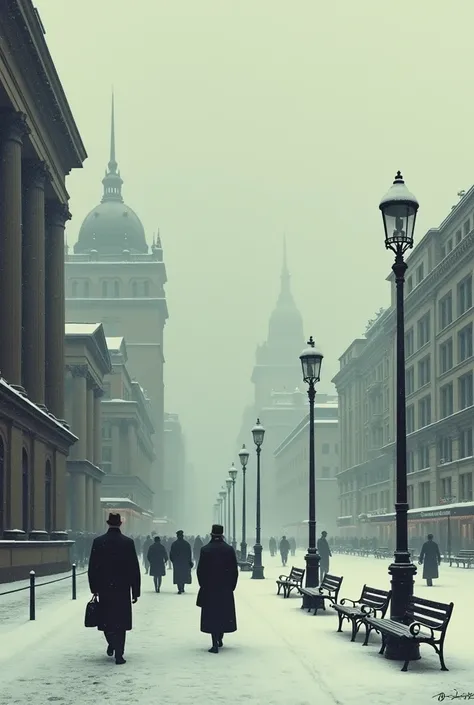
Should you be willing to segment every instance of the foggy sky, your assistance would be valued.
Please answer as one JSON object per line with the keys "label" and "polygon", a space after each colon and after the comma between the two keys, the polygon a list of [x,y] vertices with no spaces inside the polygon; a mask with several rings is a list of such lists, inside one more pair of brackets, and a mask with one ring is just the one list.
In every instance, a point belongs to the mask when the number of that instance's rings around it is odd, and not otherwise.
{"label": "foggy sky", "polygon": [[232,459],[243,408],[252,398],[250,379],[256,345],[266,338],[268,319],[278,294],[283,232],[287,237],[293,291],[305,323],[306,335],[313,334],[325,353],[321,391],[333,392],[330,380],[338,368],[338,358],[379,307],[388,304],[391,255],[385,251],[378,203],[399,168],[421,203],[416,238],[441,221],[458,200],[456,192],[472,183],[474,105],[471,76],[474,5],[460,2],[345,0],[334,3],[310,0],[34,0],[46,29],[46,38],[89,156],[84,168],[68,178],[73,218],[68,230],[69,246],[75,242],[83,216],[101,200],[101,181],[108,158],[111,85],[115,89],[117,157],[124,181],[123,198],[142,218],[149,241],[160,226],[169,282],[166,288],[170,315],[165,331],[166,410],[180,413],[188,443],[188,454],[203,485],[204,516],[210,516],[210,507]]}

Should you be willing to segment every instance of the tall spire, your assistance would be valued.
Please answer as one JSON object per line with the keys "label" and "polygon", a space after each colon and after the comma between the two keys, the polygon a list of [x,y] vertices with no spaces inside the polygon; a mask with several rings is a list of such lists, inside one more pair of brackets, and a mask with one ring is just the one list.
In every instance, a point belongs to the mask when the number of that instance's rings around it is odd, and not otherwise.
{"label": "tall spire", "polygon": [[283,258],[281,276],[281,286],[279,298],[279,303],[289,302],[292,298],[290,286],[290,275],[288,267],[287,256],[287,252],[286,233],[283,237]]}
{"label": "tall spire", "polygon": [[120,176],[116,159],[115,146],[115,122],[114,99],[114,93],[112,90],[111,115],[110,151],[110,155],[108,165],[108,169],[102,182],[104,187],[102,202],[113,201],[123,202],[121,190],[123,182]]}

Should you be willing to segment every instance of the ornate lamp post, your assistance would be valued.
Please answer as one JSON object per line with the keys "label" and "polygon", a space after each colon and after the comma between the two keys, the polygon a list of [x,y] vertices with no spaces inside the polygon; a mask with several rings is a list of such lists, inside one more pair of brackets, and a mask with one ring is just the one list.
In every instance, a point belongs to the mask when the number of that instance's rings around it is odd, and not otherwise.
{"label": "ornate lamp post", "polygon": [[264,569],[262,565],[261,525],[261,495],[260,466],[260,460],[261,448],[264,438],[265,430],[258,418],[256,424],[252,430],[253,439],[256,447],[257,459],[257,476],[256,499],[256,543],[254,547],[254,564],[252,574],[252,579],[264,579]]}
{"label": "ornate lamp post", "polygon": [[246,448],[245,444],[243,444],[242,448],[239,452],[239,458],[241,463],[243,475],[242,496],[242,530],[241,553],[241,561],[246,561],[247,555],[246,532],[246,468],[249,457],[249,452]]}
{"label": "ornate lamp post", "polygon": [[226,481],[227,493],[227,528],[226,535],[228,539],[228,544],[231,540],[231,506],[230,497],[232,485],[232,481],[229,477]]}
{"label": "ornate lamp post", "polygon": [[[392,186],[379,204],[383,219],[385,235],[385,247],[395,253],[395,259],[392,269],[395,275],[396,291],[396,501],[395,505],[396,517],[396,546],[393,563],[388,568],[392,579],[391,618],[402,622],[410,598],[413,594],[414,577],[417,571],[410,557],[408,549],[406,441],[405,345],[404,306],[404,284],[407,265],[404,259],[405,252],[413,247],[415,222],[419,205],[417,199],[407,189],[400,171],[398,171]],[[420,658],[419,647],[408,640],[387,640],[385,658],[397,660],[415,660]]]}
{"label": "ornate lamp post", "polygon": [[227,491],[226,491],[223,486],[219,494],[221,502],[221,523],[225,528],[225,532],[223,533],[227,533],[226,530],[225,524],[226,516],[226,501]]}
{"label": "ornate lamp post", "polygon": [[[306,565],[306,576],[305,581],[306,587],[317,587],[319,583],[319,569],[320,557],[317,551],[316,536],[315,459],[314,434],[314,423],[315,385],[320,379],[320,373],[323,355],[315,349],[315,344],[312,335],[308,342],[308,347],[301,353],[300,358],[302,367],[303,379],[308,385],[309,410],[309,530],[308,551],[305,557]],[[308,608],[309,602],[305,595],[303,599],[303,606]]]}
{"label": "ornate lamp post", "polygon": [[231,479],[232,483],[232,506],[233,504],[232,513],[232,545],[235,551],[237,546],[236,539],[236,517],[235,494],[235,485],[237,474],[237,470],[233,462],[229,471],[229,475]]}

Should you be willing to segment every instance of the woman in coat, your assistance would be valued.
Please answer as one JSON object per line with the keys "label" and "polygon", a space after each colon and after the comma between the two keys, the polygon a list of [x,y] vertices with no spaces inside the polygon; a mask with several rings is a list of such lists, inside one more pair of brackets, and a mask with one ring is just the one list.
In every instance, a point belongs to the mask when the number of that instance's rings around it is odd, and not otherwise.
{"label": "woman in coat", "polygon": [[146,558],[149,564],[149,574],[153,577],[155,590],[158,594],[160,591],[162,578],[166,573],[166,564],[168,560],[167,552],[165,548],[161,543],[160,537],[155,536],[153,544],[149,547]]}
{"label": "woman in coat", "polygon": [[437,543],[433,541],[433,534],[428,534],[427,541],[423,544],[419,558],[419,565],[423,564],[423,577],[427,582],[427,586],[433,586],[432,580],[439,577],[438,572],[438,567],[441,562],[441,557],[438,545]]}
{"label": "woman in coat", "polygon": [[219,648],[223,646],[223,634],[237,631],[234,594],[238,579],[238,568],[236,556],[234,549],[224,541],[222,525],[213,525],[211,535],[211,541],[201,549],[200,558],[197,568],[197,576],[200,587],[197,599],[197,606],[201,607],[201,632],[211,634],[212,642],[210,653],[218,653]]}

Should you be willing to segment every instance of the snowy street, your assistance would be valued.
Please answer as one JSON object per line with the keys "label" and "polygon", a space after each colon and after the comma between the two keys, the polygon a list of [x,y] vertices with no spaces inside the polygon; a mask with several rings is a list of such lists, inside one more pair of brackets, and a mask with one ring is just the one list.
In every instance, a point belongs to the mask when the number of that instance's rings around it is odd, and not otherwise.
{"label": "snowy street", "polygon": [[[402,695],[405,705],[437,701],[436,694],[445,692],[447,702],[457,689],[459,694],[473,693],[472,650],[464,636],[472,621],[466,619],[474,588],[474,571],[440,566],[440,577],[433,588],[427,588],[419,577],[415,586],[416,595],[447,602],[453,600],[456,604],[447,635],[445,653],[449,674],[439,671],[439,660],[431,647],[421,646],[422,659],[410,665],[409,673],[400,673],[401,665],[379,656],[380,638],[373,633],[369,647],[361,647],[361,633],[352,645],[346,624],[342,634],[337,633],[337,617],[331,608],[315,617],[299,609],[301,600],[295,596],[287,600],[276,596],[275,579],[293,565],[305,567],[302,551],[283,570],[278,559],[264,554],[266,581],[251,581],[251,573],[241,573],[236,594],[238,632],[225,636],[225,646],[218,655],[208,654],[209,636],[199,632],[200,611],[195,605],[197,586],[195,581],[186,594],[178,597],[167,573],[160,595],[154,592],[151,578],[143,575],[142,596],[134,608],[134,630],[127,634],[126,665],[118,666],[105,655],[106,641],[97,630],[83,628],[84,609],[89,596],[86,578],[78,578],[78,602],[72,602],[69,588],[59,587],[53,603],[53,586],[42,588],[51,592],[37,612],[37,622],[28,623],[27,592],[22,592],[25,610],[20,612],[15,598],[16,619],[11,618],[0,632],[0,705],[60,703],[64,705],[99,705],[106,703],[189,705],[199,702],[208,705],[243,703],[250,705],[395,705]],[[381,588],[388,588],[387,561],[336,555],[331,560],[331,573],[344,576],[340,597],[358,598],[364,583]],[[0,600],[0,611],[4,620],[3,596]],[[70,587],[69,580],[57,585]]]}

